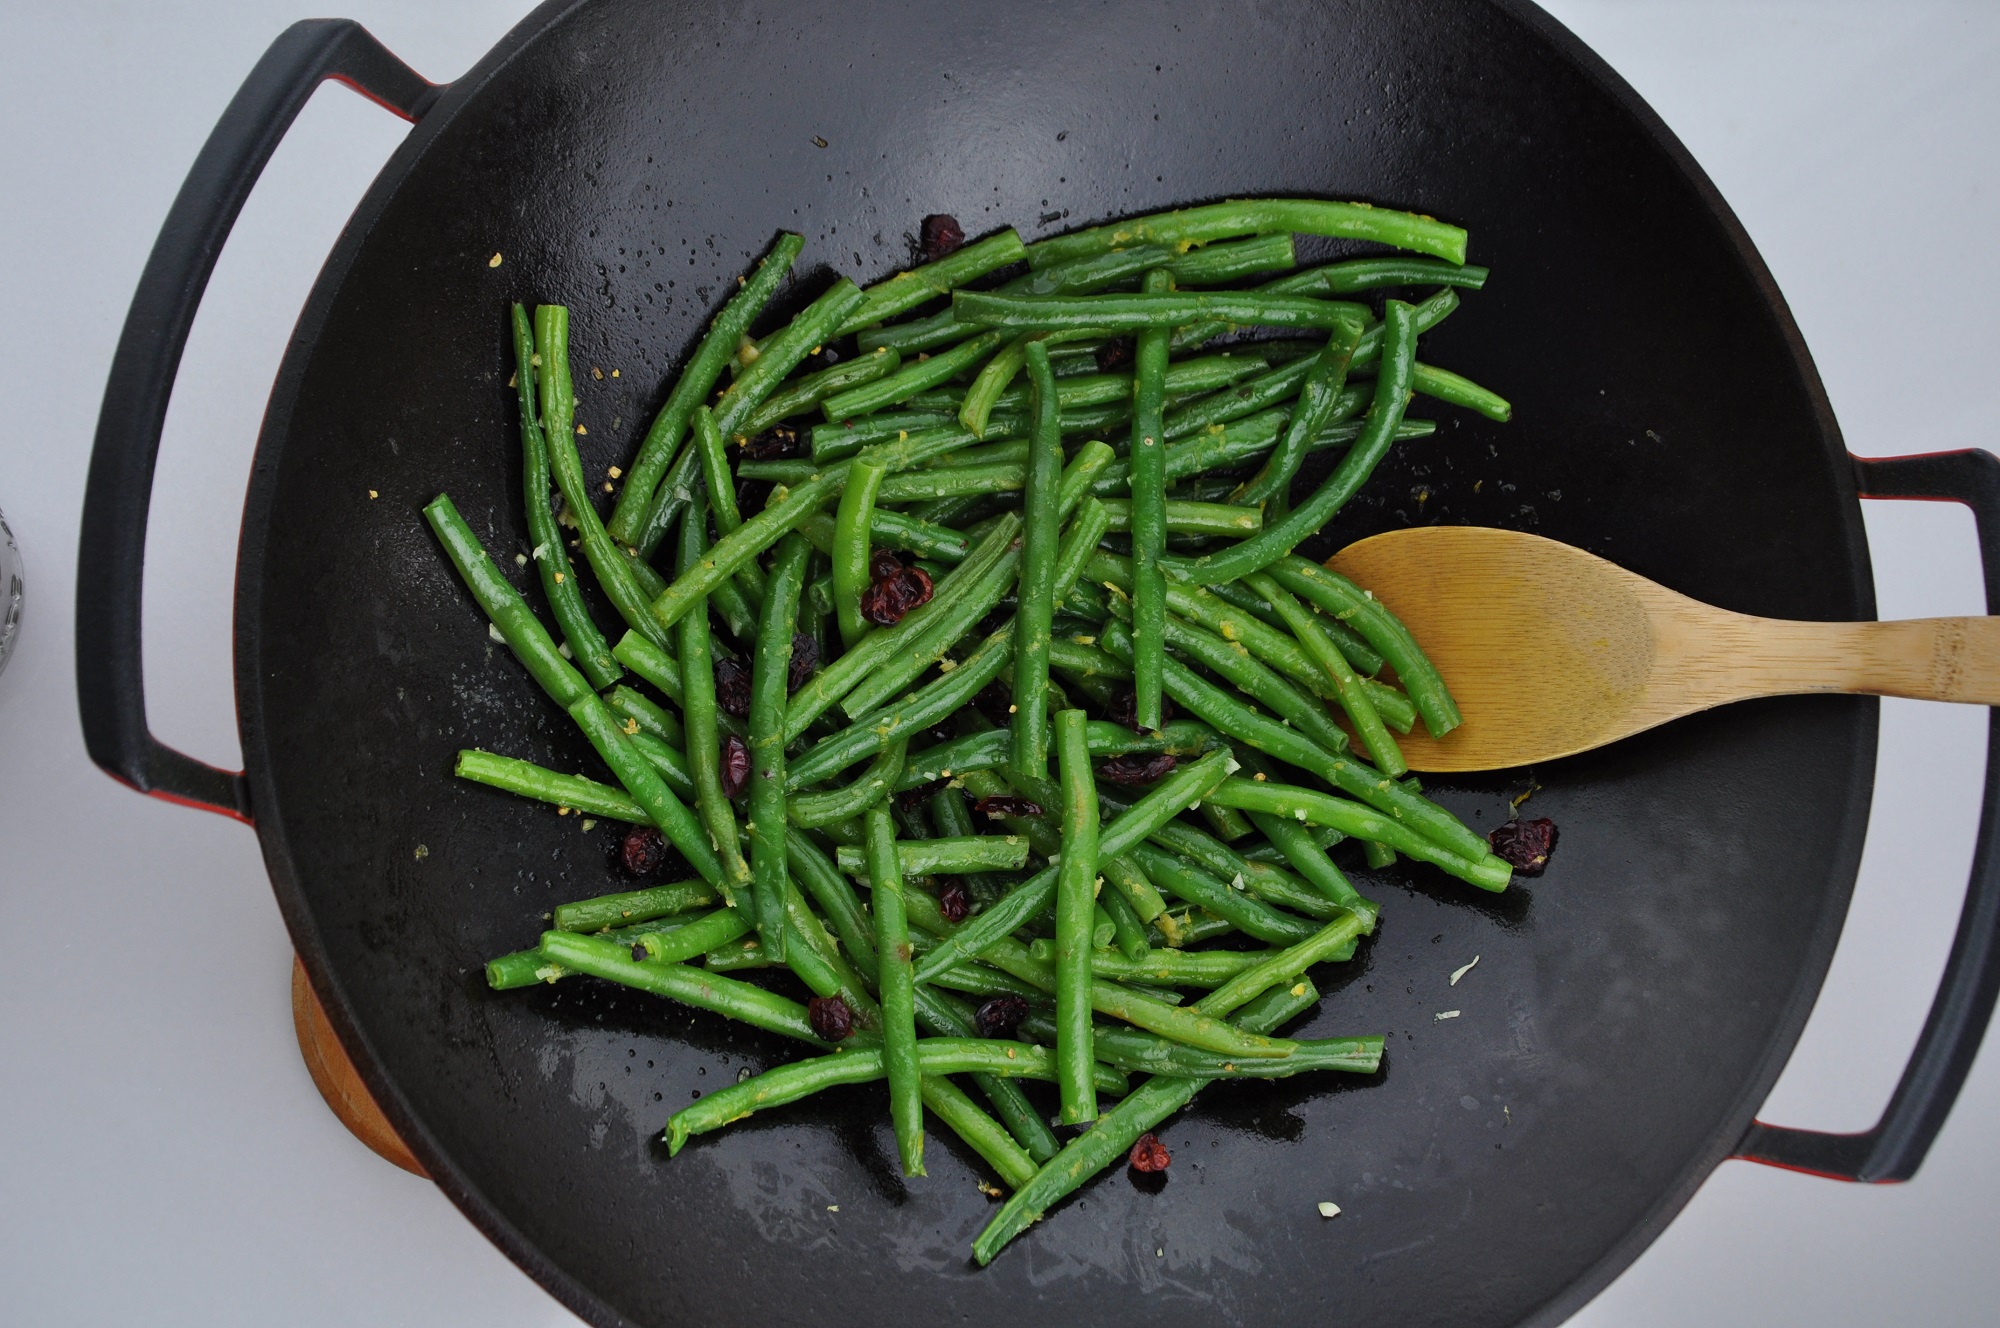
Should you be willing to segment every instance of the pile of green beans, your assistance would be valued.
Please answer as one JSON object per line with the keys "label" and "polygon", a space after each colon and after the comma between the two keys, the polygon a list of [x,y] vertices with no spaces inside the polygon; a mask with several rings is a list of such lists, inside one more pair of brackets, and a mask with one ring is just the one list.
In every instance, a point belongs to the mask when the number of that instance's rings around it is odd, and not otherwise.
{"label": "pile of green beans", "polygon": [[[1027,245],[1009,229],[864,289],[838,278],[792,320],[754,334],[805,245],[784,234],[714,318],[624,468],[586,469],[564,305],[511,310],[525,512],[510,533],[440,494],[424,514],[491,631],[584,735],[601,768],[576,774],[475,747],[459,753],[461,779],[597,820],[642,849],[648,828],[665,842],[664,884],[633,883],[520,920],[535,944],[488,963],[495,990],[583,977],[630,986],[810,1044],[808,1056],[699,1099],[663,1121],[669,1152],[751,1113],[843,1084],[882,1082],[904,1173],[925,1175],[925,1128],[937,1121],[1013,1193],[973,1245],[980,1264],[1215,1079],[1378,1070],[1382,1037],[1286,1038],[1279,1030],[1318,1003],[1309,968],[1352,958],[1380,913],[1347,874],[1400,858],[1487,891],[1505,889],[1511,872],[1480,837],[1415,789],[1395,738],[1419,721],[1437,738],[1461,722],[1444,680],[1403,625],[1366,590],[1293,552],[1336,518],[1392,446],[1432,435],[1406,412],[1415,395],[1505,421],[1503,397],[1416,358],[1417,340],[1485,282],[1457,226],[1367,205],[1270,198],[1135,218]],[[1295,231],[1410,250],[1297,270]],[[929,599],[884,612],[884,550]],[[517,753],[532,735],[493,733],[495,746]],[[1049,1123],[1086,1127],[1064,1146]],[[538,590],[553,632],[523,594]]]}

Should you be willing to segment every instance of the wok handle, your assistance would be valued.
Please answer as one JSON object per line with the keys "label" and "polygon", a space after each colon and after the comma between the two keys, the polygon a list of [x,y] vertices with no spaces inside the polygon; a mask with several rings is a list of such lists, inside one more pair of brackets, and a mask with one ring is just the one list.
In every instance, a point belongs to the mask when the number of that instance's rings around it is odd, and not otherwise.
{"label": "wok handle", "polygon": [[249,821],[252,814],[245,775],[217,769],[156,741],[147,725],[141,652],[141,614],[145,537],[158,448],[171,391],[194,316],[217,257],[254,183],[295,117],[321,82],[331,77],[414,123],[443,90],[420,77],[352,20],[308,20],[291,25],[267,50],[219,118],[178,193],[142,273],[116,348],[100,413],[85,493],[76,592],[76,659],[79,702],[87,752],[104,771],[141,792]]}
{"label": "wok handle", "polygon": [[[1974,1060],[2000,990],[2000,708],[1990,712],[1984,797],[1965,903],[1937,995],[1904,1072],[1879,1122],[1866,1133],[1842,1134],[1787,1128],[1753,1121],[1736,1150],[1736,1157],[1842,1180],[1876,1183],[1900,1182],[1914,1175],[1947,1117]],[[1985,450],[1970,450],[1881,459],[1853,458],[1859,493],[1865,497],[1957,501],[1972,509],[1977,527],[1988,614],[2000,613],[2000,459]]]}

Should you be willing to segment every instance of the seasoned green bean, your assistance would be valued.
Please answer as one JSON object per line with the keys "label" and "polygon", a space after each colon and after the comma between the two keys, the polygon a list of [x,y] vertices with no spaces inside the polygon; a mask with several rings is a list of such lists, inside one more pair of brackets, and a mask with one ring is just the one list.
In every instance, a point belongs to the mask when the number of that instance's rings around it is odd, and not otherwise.
{"label": "seasoned green bean", "polygon": [[939,260],[899,272],[866,290],[863,298],[838,329],[841,334],[853,333],[913,308],[960,285],[1026,257],[1026,251],[1017,233],[1011,226],[986,239],[967,245]]}
{"label": "seasoned green bean", "polygon": [[1014,632],[1012,742],[1009,768],[1023,775],[1046,779],[1048,770],[1048,733],[1046,703],[1049,651],[1061,535],[1059,501],[1063,462],[1054,385],[1045,344],[1032,341],[1025,352],[1035,399],[1035,417],[1024,502],[1023,537]]}
{"label": "seasoned green bean", "polygon": [[1223,292],[1084,296],[1014,296],[960,290],[952,295],[954,317],[997,329],[1096,329],[1112,332],[1171,327],[1206,319],[1289,328],[1331,328],[1341,323],[1366,321],[1366,307],[1349,303],[1300,297]]}
{"label": "seasoned green bean", "polygon": [[[968,837],[936,838],[900,841],[897,846],[898,861],[903,872],[911,877],[993,870],[1014,870],[1026,865],[1030,846],[1026,838],[1019,835],[975,835]],[[868,870],[868,863],[861,849],[841,846],[835,858],[841,870],[853,874]]]}
{"label": "seasoned green bean", "polygon": [[779,546],[773,564],[753,668],[748,723],[749,771],[747,835],[760,942],[777,963],[786,959],[786,943],[781,910],[786,879],[787,797],[784,725],[799,600],[811,545],[794,532]]}
{"label": "seasoned green bean", "polygon": [[888,376],[901,368],[902,356],[894,349],[882,347],[793,380],[770,396],[744,423],[744,432],[754,438],[790,418],[809,413],[829,397]]}
{"label": "seasoned green bean", "polygon": [[878,803],[866,814],[868,870],[872,886],[874,931],[883,1026],[883,1067],[889,1082],[892,1114],[904,1175],[924,1175],[923,1157],[924,1134],[921,1113],[921,1077],[916,1043],[912,954],[905,905],[903,873],[899,864],[894,824],[887,806]]}
{"label": "seasoned green bean", "polygon": [[1299,233],[1378,242],[1460,264],[1465,261],[1467,236],[1464,229],[1423,216],[1359,203],[1300,199],[1246,199],[1178,210],[1124,220],[1038,242],[1025,250],[1030,266],[1036,270],[1138,244],[1154,244],[1186,249],[1213,241],[1248,235]]}
{"label": "seasoned green bean", "polygon": [[1086,737],[1087,716],[1080,710],[1062,710],[1054,717],[1055,741],[1063,795],[1062,818],[1063,847],[1056,888],[1056,940],[1054,950],[1058,1028],[1057,1057],[1062,1119],[1067,1124],[1094,1121],[1098,1111],[1092,1077],[1092,931],[1098,865],[1098,805]]}

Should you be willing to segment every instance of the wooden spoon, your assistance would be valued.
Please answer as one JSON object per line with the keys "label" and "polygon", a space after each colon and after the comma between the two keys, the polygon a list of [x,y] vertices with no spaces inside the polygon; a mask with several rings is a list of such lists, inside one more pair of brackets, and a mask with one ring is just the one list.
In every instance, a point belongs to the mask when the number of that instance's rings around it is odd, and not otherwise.
{"label": "wooden spoon", "polygon": [[1429,739],[1421,724],[1399,744],[1411,768],[1424,771],[1464,771],[1512,767],[1586,751],[1691,713],[1738,700],[1782,694],[1853,693],[2000,705],[2000,616],[1832,623],[1766,619],[1725,611],[1680,595],[1585,551],[1535,535],[1480,527],[1432,526],[1390,532],[1354,543],[1326,564],[1370,591],[1411,629],[1446,681],[1466,721],[1442,740]]}

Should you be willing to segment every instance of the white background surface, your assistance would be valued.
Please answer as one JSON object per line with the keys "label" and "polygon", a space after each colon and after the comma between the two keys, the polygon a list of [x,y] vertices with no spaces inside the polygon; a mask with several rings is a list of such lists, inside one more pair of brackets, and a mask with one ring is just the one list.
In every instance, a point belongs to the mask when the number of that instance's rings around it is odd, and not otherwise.
{"label": "white background surface", "polygon": [[[96,406],[117,328],[157,226],[210,125],[271,37],[309,9],[296,0],[6,1],[0,12],[9,76],[0,82],[0,266],[8,308],[0,338],[11,398],[0,433],[0,498],[28,562],[27,621],[0,690],[0,1196],[0,1317],[17,1324],[568,1325],[577,1322],[503,1259],[429,1185],[382,1164],[344,1133],[320,1103],[295,1051],[286,996],[290,953],[250,830],[129,794],[88,765],[74,714],[71,605],[76,526]],[[1802,326],[1853,450],[1869,455],[1995,444],[1989,401],[2000,287],[1991,253],[2000,206],[2000,5],[1636,3],[1566,0],[1550,6],[1649,99],[1716,181],[1761,249]],[[159,737],[217,764],[238,764],[231,686],[229,596],[241,499],[263,402],[296,313],[340,225],[406,126],[341,88],[318,93],[265,172],[212,283],[181,374],[162,454],[149,543],[146,640],[150,710]],[[1575,1320],[1576,1325],[1992,1323],[2000,1300],[2000,1058],[1988,1050],[1917,1181],[1902,1187],[1849,1187],[1738,1163],[1724,1164],[1655,1247]],[[1803,1045],[1762,1116],[1783,1123],[1854,1130],[1871,1124],[1922,1021],[1955,921],[1976,818],[1985,715],[1941,706],[1886,702],[1877,805],[1849,927]],[[1956,506],[1872,503],[1867,511],[1883,617],[1980,612],[1971,519]],[[361,0],[341,7],[434,80],[462,73],[527,8],[523,0]]]}

